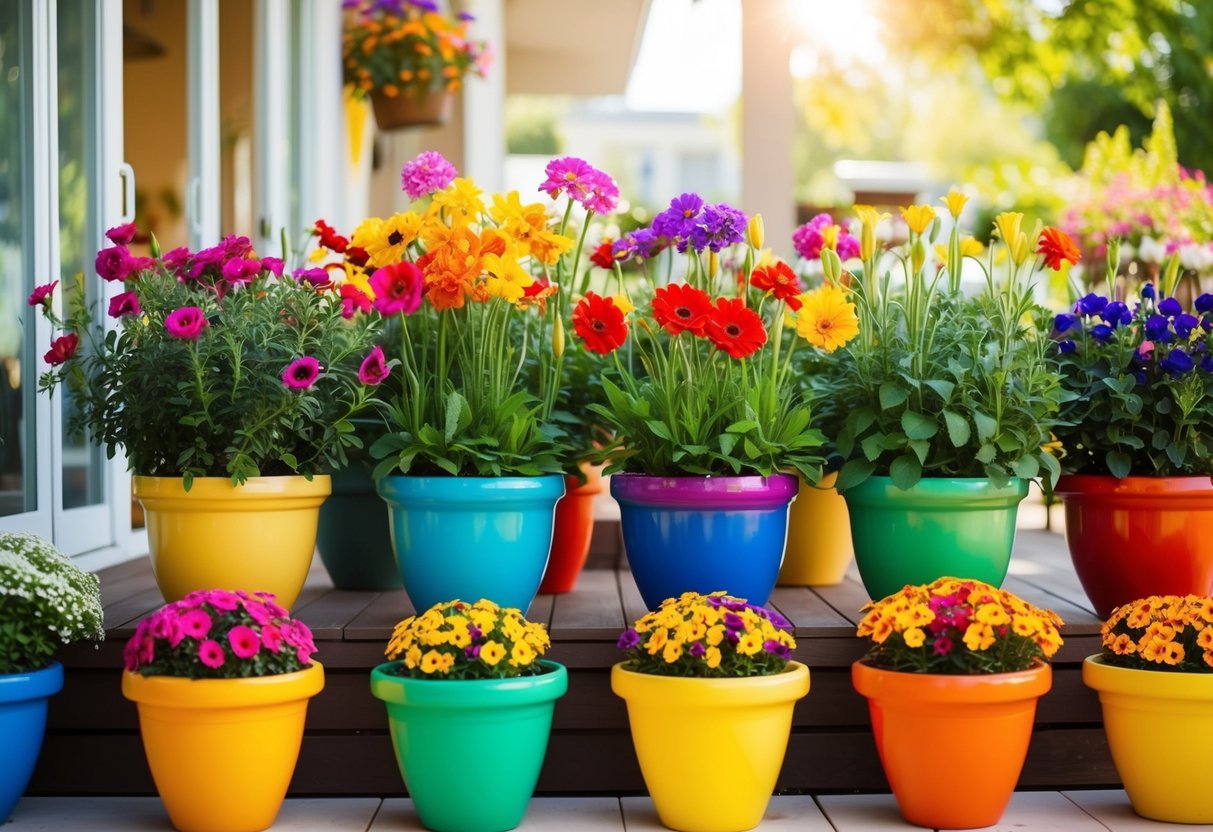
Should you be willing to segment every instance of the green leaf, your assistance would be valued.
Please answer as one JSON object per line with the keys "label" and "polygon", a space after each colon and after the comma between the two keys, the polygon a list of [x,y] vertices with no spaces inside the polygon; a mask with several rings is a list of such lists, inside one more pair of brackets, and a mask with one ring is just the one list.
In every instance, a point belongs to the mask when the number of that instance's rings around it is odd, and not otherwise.
{"label": "green leaf", "polygon": [[937,421],[919,412],[907,410],[901,414],[901,425],[907,437],[911,439],[930,439],[938,432],[939,426]]}
{"label": "green leaf", "polygon": [[1178,468],[1182,468],[1187,455],[1187,447],[1176,443],[1172,443],[1167,445],[1166,452],[1168,457],[1172,463]]}
{"label": "green leaf", "polygon": [[926,440],[913,440],[908,443],[910,448],[916,455],[920,463],[925,464],[930,451],[930,442]]}
{"label": "green leaf", "polygon": [[665,423],[658,420],[649,420],[644,423],[653,434],[662,439],[673,442],[674,439],[668,427]]}
{"label": "green leaf", "polygon": [[463,398],[458,392],[451,392],[446,399],[445,421],[443,437],[446,443],[450,443],[457,433],[461,404],[465,402]]}
{"label": "green leaf", "polygon": [[915,455],[911,453],[906,453],[894,460],[890,467],[890,477],[894,486],[906,490],[914,486],[921,478],[922,468],[921,464]]}
{"label": "green leaf", "polygon": [[293,470],[297,471],[299,466],[298,460],[296,458],[291,452],[283,452],[280,456],[281,460]]}
{"label": "green leaf", "polygon": [[980,446],[975,456],[976,460],[984,464],[988,464],[996,457],[997,453],[996,448],[991,444],[987,443]]}
{"label": "green leaf", "polygon": [[879,392],[879,397],[880,405],[882,410],[887,410],[897,406],[904,402],[909,395],[909,391],[905,388],[890,382],[885,382],[880,385]]}
{"label": "green leaf", "polygon": [[735,434],[726,433],[719,436],[719,445],[722,454],[727,457],[731,454],[739,437]]}
{"label": "green leaf", "polygon": [[976,428],[979,441],[986,442],[997,433],[998,427],[997,421],[993,418],[978,410],[973,410],[973,417]]}
{"label": "green leaf", "polygon": [[839,472],[835,488],[841,492],[861,483],[871,476],[876,467],[875,463],[860,459],[852,459],[844,464]]}
{"label": "green leaf", "polygon": [[1127,453],[1117,450],[1109,450],[1105,456],[1105,463],[1110,473],[1119,479],[1123,478],[1129,475],[1131,468],[1131,458]]}
{"label": "green leaf", "polygon": [[1048,473],[1049,487],[1052,488],[1056,483],[1061,473],[1061,468],[1060,463],[1052,454],[1046,453],[1040,454],[1040,461]]}
{"label": "green leaf", "polygon": [[732,433],[743,434],[760,427],[757,421],[747,419],[738,421],[730,425],[725,429],[727,433]]}
{"label": "green leaf", "polygon": [[945,403],[949,402],[955,390],[955,384],[949,381],[936,379],[937,380],[927,380],[922,382],[927,386],[936,392]]}
{"label": "green leaf", "polygon": [[1037,459],[1030,455],[1024,455],[1014,462],[1012,468],[1016,476],[1025,479],[1033,479],[1039,474],[1039,463]]}
{"label": "green leaf", "polygon": [[866,459],[870,461],[875,461],[884,451],[885,434],[874,434],[867,437],[862,441],[861,446],[863,452]]}
{"label": "green leaf", "polygon": [[971,430],[967,421],[962,415],[950,410],[942,411],[945,421],[950,441],[955,448],[963,447],[969,440],[971,436]]}

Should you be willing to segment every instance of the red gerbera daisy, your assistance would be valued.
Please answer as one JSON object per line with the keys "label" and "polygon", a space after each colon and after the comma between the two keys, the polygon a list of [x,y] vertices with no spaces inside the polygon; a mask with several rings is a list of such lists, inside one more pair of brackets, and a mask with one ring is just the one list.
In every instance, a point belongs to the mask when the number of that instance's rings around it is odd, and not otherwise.
{"label": "red gerbera daisy", "polygon": [[586,348],[593,352],[605,355],[620,347],[626,340],[628,329],[623,312],[616,306],[612,298],[604,298],[591,291],[583,299],[574,310],[572,317],[575,332],[584,341]]}
{"label": "red gerbera daisy", "polygon": [[595,265],[603,269],[612,269],[614,261],[612,245],[612,241],[606,239],[597,247],[590,257],[591,262]]}
{"label": "red gerbera daisy", "polygon": [[707,337],[721,350],[738,359],[748,357],[758,350],[767,341],[767,334],[760,316],[754,311],[744,306],[742,300],[734,298],[719,298],[707,324]]}
{"label": "red gerbera daisy", "polygon": [[1042,231],[1039,239],[1037,253],[1043,255],[1045,263],[1052,270],[1060,270],[1063,259],[1064,260],[1076,265],[1080,258],[1080,251],[1073,241],[1065,232],[1053,227],[1045,227]]}
{"label": "red gerbera daisy", "polygon": [[673,336],[689,330],[696,336],[705,336],[705,329],[713,312],[710,298],[706,292],[685,284],[672,284],[657,289],[652,303],[655,318],[658,324]]}
{"label": "red gerbera daisy", "polygon": [[791,311],[799,311],[802,303],[797,296],[801,293],[802,289],[798,278],[792,269],[785,263],[780,261],[772,265],[756,269],[751,276],[751,285],[759,290],[771,293],[776,299],[786,301]]}

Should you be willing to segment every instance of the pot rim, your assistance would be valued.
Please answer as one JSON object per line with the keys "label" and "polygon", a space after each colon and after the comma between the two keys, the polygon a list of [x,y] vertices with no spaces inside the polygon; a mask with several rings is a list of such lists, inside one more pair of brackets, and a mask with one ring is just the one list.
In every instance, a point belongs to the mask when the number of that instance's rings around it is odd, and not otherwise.
{"label": "pot rim", "polygon": [[328,474],[314,474],[310,481],[302,474],[262,477],[250,477],[243,485],[234,486],[229,477],[194,477],[189,492],[184,490],[182,477],[163,477],[136,475],[132,477],[133,494],[138,499],[176,499],[189,500],[212,499],[239,499],[249,497],[326,497],[332,492],[332,477]]}
{"label": "pot rim", "polygon": [[852,683],[857,692],[866,697],[884,701],[950,703],[978,701],[985,703],[1008,702],[1041,697],[1052,688],[1052,669],[1050,664],[1038,658],[1031,667],[1025,670],[990,674],[942,674],[899,671],[876,667],[863,658],[852,663]]}
{"label": "pot rim", "polygon": [[1110,474],[1065,474],[1059,478],[1053,492],[1062,497],[1113,496],[1123,498],[1145,497],[1150,498],[1178,493],[1187,495],[1200,496],[1207,494],[1213,495],[1213,477],[1202,475],[1169,477],[1129,476],[1119,480]]}
{"label": "pot rim", "polygon": [[263,676],[226,679],[197,679],[160,675],[147,676],[131,671],[122,671],[122,692],[126,698],[140,705],[148,705],[187,710],[207,710],[268,705],[310,698],[319,693],[324,687],[324,666],[313,660],[309,666],[296,672]]}
{"label": "pot rim", "polygon": [[52,661],[48,666],[36,670],[7,674],[0,674],[0,703],[6,704],[46,698],[59,692],[64,685],[64,672],[62,664],[58,661]]}
{"label": "pot rim", "polygon": [[1105,663],[1101,652],[1084,658],[1082,669],[1082,679],[1086,686],[1100,693],[1124,694],[1158,699],[1213,700],[1213,673],[1179,672],[1122,667]]}
{"label": "pot rim", "polygon": [[388,704],[437,709],[473,709],[485,707],[489,701],[505,706],[532,704],[554,701],[567,693],[568,673],[564,665],[548,659],[540,659],[539,663],[548,670],[543,674],[499,679],[420,679],[388,673],[385,669],[402,664],[400,660],[386,661],[371,670],[370,690],[374,697]]}
{"label": "pot rim", "polygon": [[654,702],[676,707],[711,705],[721,704],[722,698],[737,699],[737,705],[745,706],[797,701],[807,695],[810,688],[810,672],[808,666],[792,659],[780,673],[763,676],[739,677],[683,677],[644,673],[628,669],[624,659],[611,667],[611,688],[614,693],[627,701]]}
{"label": "pot rim", "polygon": [[789,504],[799,491],[799,477],[785,473],[775,473],[768,477],[757,475],[733,476],[667,476],[620,472],[610,476],[610,493],[619,503],[647,507],[664,507],[714,510],[779,509]]}
{"label": "pot rim", "polygon": [[559,499],[565,492],[565,474],[549,474],[536,477],[514,476],[490,477],[389,475],[382,478],[377,484],[377,494],[390,503],[408,502],[410,506],[432,504],[448,505],[466,503],[484,509],[484,504],[500,502],[541,504]]}
{"label": "pot rim", "polygon": [[1030,480],[1013,476],[1005,486],[997,486],[988,478],[924,477],[909,489],[901,489],[894,485],[890,476],[872,476],[842,492],[849,504],[870,505],[884,505],[891,503],[919,508],[928,507],[949,508],[959,506],[973,506],[980,509],[1013,508],[1027,496]]}

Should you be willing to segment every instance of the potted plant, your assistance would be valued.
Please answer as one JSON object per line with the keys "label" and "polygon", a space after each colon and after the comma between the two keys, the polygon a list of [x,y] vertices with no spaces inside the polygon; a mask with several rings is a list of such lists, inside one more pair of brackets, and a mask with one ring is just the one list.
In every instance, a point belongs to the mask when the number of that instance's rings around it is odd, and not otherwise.
{"label": "potted plant", "polygon": [[[1213,741],[1213,597],[1202,595],[1155,595],[1118,606],[1101,629],[1103,651],[1083,661],[1083,682],[1098,692],[1111,755],[1135,812],[1143,817],[1172,823],[1213,824],[1213,803],[1202,753]],[[1154,751],[1166,747],[1168,761],[1160,765]]]}
{"label": "potted plant", "polygon": [[[437,832],[502,832],[519,826],[535,788],[546,751],[555,701],[568,690],[567,671],[563,665],[541,658],[551,643],[543,624],[528,622],[519,611],[482,599],[472,604],[457,600],[441,603],[396,625],[385,655],[392,660],[371,670],[371,693],[386,704],[393,746],[405,785],[424,826]],[[493,766],[491,773],[472,773],[466,754],[459,751],[491,756],[506,764]]]}
{"label": "potted plant", "polygon": [[[856,634],[873,642],[866,656],[851,666],[854,689],[868,699],[874,737],[884,770],[901,812],[907,822],[932,828],[961,829],[996,825],[1011,798],[1025,758],[1032,731],[1037,699],[1051,688],[1051,668],[1047,662],[1061,646],[1060,619],[1054,612],[1033,606],[1009,592],[979,581],[945,577],[926,585],[908,586],[882,600],[867,604]],[[955,768],[954,748],[940,737],[980,738],[983,747],[997,752],[965,755],[962,776],[939,776]]]}
{"label": "potted plant", "polygon": [[[316,649],[309,629],[279,606],[269,592],[199,590],[163,607],[140,622],[124,650],[123,695],[137,705],[143,745],[155,784],[174,827],[183,832],[255,832],[272,826],[292,776],[301,743],[308,700],[320,692],[324,684],[323,667],[311,658]],[[234,763],[216,766],[215,749],[221,749]]]}
{"label": "potted plant", "polygon": [[809,691],[809,669],[791,658],[796,645],[789,624],[779,614],[720,592],[704,595],[690,592],[668,600],[623,632],[618,643],[627,658],[611,668],[611,689],[626,702],[633,742],[644,779],[662,824],[686,832],[737,832],[755,827],[762,819],[780,771],[790,733],[794,704]]}
{"label": "potted plant", "polygon": [[[1061,410],[1062,420],[1054,430],[1064,449],[1063,475],[1054,489],[1065,505],[1067,545],[1083,588],[1101,616],[1134,598],[1160,594],[1213,594],[1213,553],[1205,543],[1213,528],[1213,358],[1209,353],[1208,331],[1213,325],[1213,295],[1200,295],[1190,311],[1171,295],[1178,276],[1178,258],[1172,257],[1163,271],[1161,284],[1143,283],[1140,302],[1132,306],[1091,293],[1056,318],[1054,354],[1070,397]],[[1107,263],[1109,280],[1117,273],[1118,247],[1112,243]]]}
{"label": "potted plant", "polygon": [[456,20],[439,13],[437,4],[431,0],[353,0],[344,4],[343,62],[345,83],[356,98],[370,98],[378,124],[384,130],[415,126],[444,124],[450,117],[453,95],[469,72],[483,74],[490,56],[486,44],[469,39],[467,29],[473,16],[462,12]]}
{"label": "potted plant", "polygon": [[[746,215],[726,204],[710,205],[694,194],[683,194],[655,219],[647,234],[665,240],[687,256],[684,280],[656,287],[652,299],[636,309],[632,323],[614,300],[588,291],[572,313],[575,332],[589,351],[614,356],[614,371],[601,380],[608,403],[590,408],[618,439],[602,453],[610,459],[611,492],[620,506],[625,549],[637,585],[649,609],[687,590],[706,592],[721,589],[763,604],[773,589],[783,556],[789,505],[799,485],[793,470],[814,482],[820,477],[820,433],[810,428],[811,410],[790,370],[790,356],[824,316],[843,324],[846,334],[854,334],[854,310],[838,295],[802,307],[798,285],[780,279],[778,268],[754,270],[755,221],[748,223],[750,243],[740,256],[742,283],[720,280],[719,260],[748,237]],[[785,332],[785,314],[794,316],[797,332]]]}
{"label": "potted plant", "polygon": [[[945,200],[953,219],[942,271],[929,273],[925,254],[940,225],[933,208],[924,204],[902,209],[909,229],[908,256],[900,259],[904,281],[878,272],[879,254],[874,246],[866,247],[862,279],[851,284],[860,314],[860,337],[850,344],[836,393],[847,414],[837,438],[837,450],[845,459],[836,484],[847,500],[858,568],[871,598],[881,598],[908,584],[925,583],[948,573],[1001,584],[1009,563],[1018,503],[1027,495],[1028,481],[1040,475],[1051,482],[1060,470],[1056,459],[1045,450],[1063,393],[1056,368],[1048,358],[1048,328],[1032,296],[1033,251],[1054,268],[1078,258],[1067,238],[1053,228],[1024,233],[1021,213],[1001,213],[994,224],[1007,251],[1005,277],[996,276],[993,251],[982,265],[985,289],[972,298],[961,293],[962,241],[958,224],[965,198],[954,191]],[[882,214],[861,206],[862,238],[874,240]]]}
{"label": "potted plant", "polygon": [[81,570],[51,544],[32,534],[0,532],[0,734],[4,739],[4,750],[0,757],[0,825],[8,819],[32,775],[41,747],[46,721],[48,698],[63,688],[63,667],[53,658],[60,645],[82,640],[102,640],[104,636],[98,578]]}
{"label": "potted plant", "polygon": [[45,357],[51,368],[40,377],[40,390],[70,384],[80,411],[73,423],[112,455],[121,447],[134,474],[133,491],[146,513],[151,563],[165,600],[178,600],[194,589],[216,586],[270,590],[289,608],[303,585],[314,551],[318,508],[331,489],[326,471],[346,465],[348,449],[359,445],[351,420],[370,403],[366,371],[376,319],[356,312],[328,282],[316,286],[305,270],[284,276],[282,259],[256,257],[247,238],[230,236],[218,245],[194,253],[180,247],[162,255],[154,244],[151,257],[136,257],[128,250],[133,224],[106,232],[115,245],[97,252],[97,274],[126,290],[110,299],[108,332],[95,322],[85,292],[76,292],[66,322],[54,313],[50,284],[31,297],[53,324],[66,330]]}

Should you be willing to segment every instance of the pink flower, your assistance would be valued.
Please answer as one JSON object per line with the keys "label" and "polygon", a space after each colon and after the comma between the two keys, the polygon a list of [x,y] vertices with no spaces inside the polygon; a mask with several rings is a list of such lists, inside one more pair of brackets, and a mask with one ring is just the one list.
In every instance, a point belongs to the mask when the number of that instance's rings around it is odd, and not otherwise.
{"label": "pink flower", "polygon": [[339,293],[342,305],[342,316],[346,319],[352,318],[356,312],[370,312],[373,306],[371,298],[349,283],[344,283],[340,286]]}
{"label": "pink flower", "polygon": [[245,601],[243,605],[245,610],[249,615],[258,625],[263,626],[267,625],[271,623],[271,617],[263,602],[251,599]]}
{"label": "pink flower", "polygon": [[109,240],[117,245],[129,245],[135,238],[137,231],[135,222],[125,224],[113,227],[106,231],[105,235]]}
{"label": "pink flower", "polygon": [[370,386],[375,386],[381,383],[389,377],[390,373],[385,360],[384,352],[379,345],[375,345],[371,351],[361,363],[358,375],[361,383]]}
{"label": "pink flower", "polygon": [[131,264],[128,250],[122,244],[109,248],[101,249],[97,254],[95,260],[95,269],[97,274],[105,280],[110,281],[120,281],[125,279],[131,270]]}
{"label": "pink flower", "polygon": [[239,599],[235,594],[223,589],[216,589],[207,591],[205,597],[206,603],[217,610],[226,611],[234,611],[239,605]]}
{"label": "pink flower", "polygon": [[28,299],[28,305],[32,307],[42,304],[49,308],[52,294],[59,281],[56,280],[50,283],[37,286]]}
{"label": "pink flower", "polygon": [[266,649],[274,653],[279,653],[282,644],[283,636],[280,628],[272,624],[262,625],[261,634],[261,640]]}
{"label": "pink flower", "polygon": [[298,269],[292,273],[292,277],[299,282],[306,282],[317,288],[330,285],[331,280],[326,269],[315,267],[316,268]]}
{"label": "pink flower", "polygon": [[322,369],[318,360],[310,356],[303,356],[290,363],[284,370],[281,377],[284,385],[291,389],[308,389],[316,382]]}
{"label": "pink flower", "polygon": [[583,205],[587,210],[601,214],[610,213],[617,206],[619,190],[613,179],[605,173],[593,167],[583,160],[575,157],[564,157],[550,161],[545,169],[548,178],[539,186],[539,190],[544,192],[554,199],[565,192],[570,199]]}
{"label": "pink flower", "polygon": [[198,652],[199,660],[206,666],[212,668],[216,668],[220,667],[224,664],[226,656],[223,647],[216,641],[209,639],[204,641],[199,645]]}
{"label": "pink flower", "polygon": [[384,315],[401,314],[412,315],[420,306],[424,289],[424,278],[420,269],[413,263],[405,261],[377,269],[370,278],[370,285],[375,295],[374,308]]}
{"label": "pink flower", "polygon": [[404,165],[401,176],[402,188],[412,201],[445,188],[457,177],[457,169],[437,151],[426,151],[421,153],[414,159]]}
{"label": "pink flower", "polygon": [[277,277],[281,277],[283,272],[284,264],[281,258],[267,257],[261,259],[261,268]]}
{"label": "pink flower", "polygon": [[254,259],[234,258],[225,262],[222,269],[223,278],[230,283],[235,284],[249,283],[261,273],[261,262]]}
{"label": "pink flower", "polygon": [[209,325],[200,307],[189,306],[179,308],[168,315],[165,321],[165,327],[171,336],[182,339],[197,340],[200,336],[202,329]]}
{"label": "pink flower", "polygon": [[111,298],[109,305],[109,316],[117,318],[126,315],[137,316],[141,314],[141,309],[137,294],[131,290],[117,295]]}
{"label": "pink flower", "polygon": [[953,642],[948,636],[941,636],[934,642],[934,652],[938,655],[947,655],[953,650]]}
{"label": "pink flower", "polygon": [[51,342],[51,348],[44,355],[44,361],[53,366],[63,364],[73,356],[78,348],[79,338],[75,333],[70,333],[55,339]]}
{"label": "pink flower", "polygon": [[204,639],[210,631],[212,624],[212,619],[205,611],[198,609],[192,609],[181,615],[179,620],[181,629],[186,636],[196,639]]}
{"label": "pink flower", "polygon": [[228,640],[233,652],[238,658],[245,659],[251,658],[259,652],[261,643],[257,632],[248,626],[238,625],[229,631]]}

